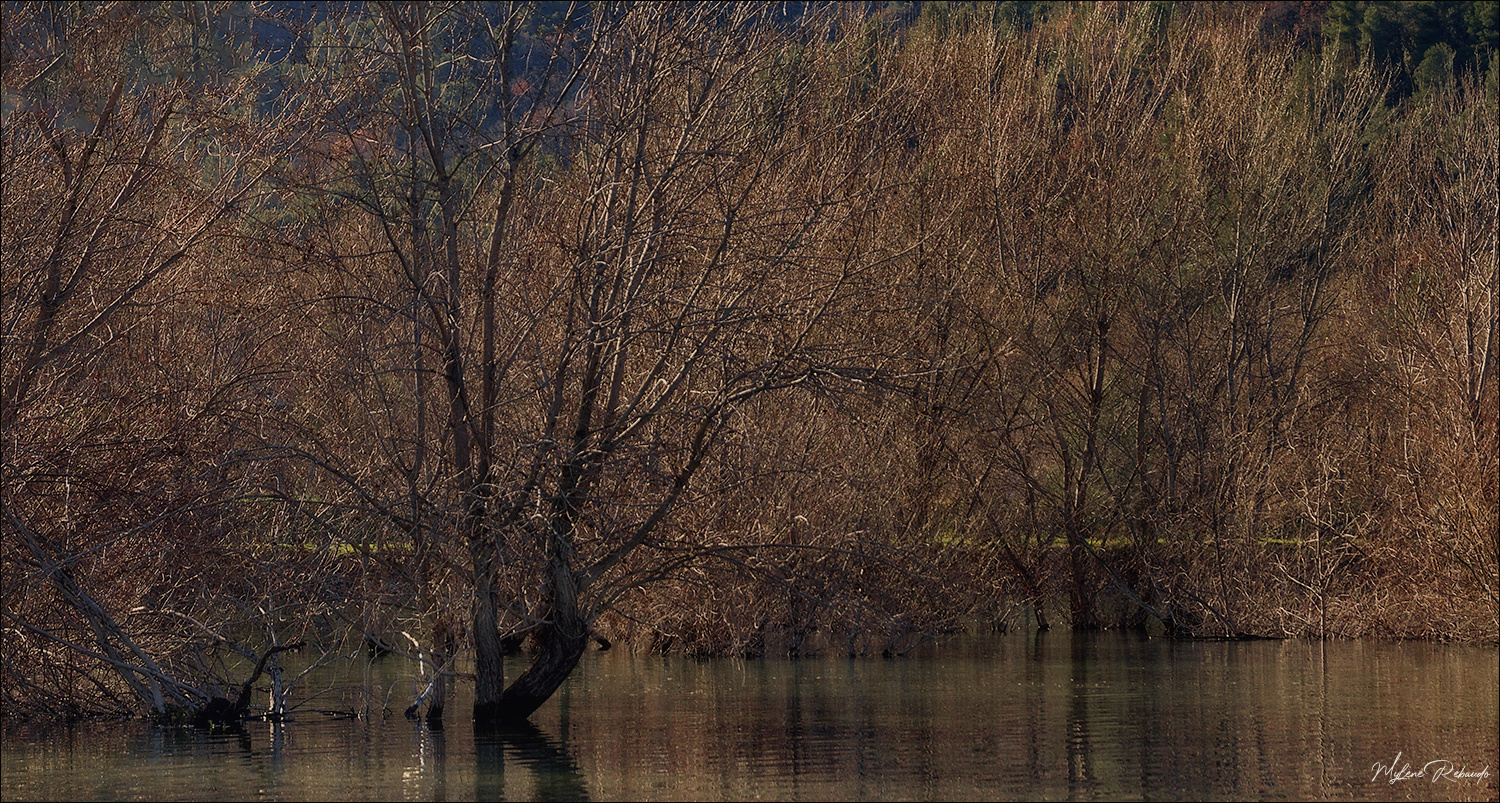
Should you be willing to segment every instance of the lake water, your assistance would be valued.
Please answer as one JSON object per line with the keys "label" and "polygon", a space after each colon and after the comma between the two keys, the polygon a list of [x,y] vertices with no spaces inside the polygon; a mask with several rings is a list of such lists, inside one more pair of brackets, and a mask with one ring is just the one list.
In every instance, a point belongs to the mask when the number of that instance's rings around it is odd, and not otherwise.
{"label": "lake water", "polygon": [[[612,652],[589,654],[563,689],[521,732],[477,733],[465,716],[472,701],[461,683],[446,728],[435,731],[399,716],[411,693],[402,660],[388,658],[353,673],[376,687],[374,717],[336,720],[311,709],[360,705],[361,695],[330,681],[286,723],[249,722],[240,734],[157,728],[138,723],[8,728],[0,745],[0,796],[5,800],[567,800],[1412,799],[1495,800],[1500,766],[1500,649],[1485,647],[1407,643],[1277,641],[1181,643],[1120,634],[1080,635],[1065,632],[963,637],[903,659],[702,660]],[[380,716],[379,701],[392,687],[394,714]]]}

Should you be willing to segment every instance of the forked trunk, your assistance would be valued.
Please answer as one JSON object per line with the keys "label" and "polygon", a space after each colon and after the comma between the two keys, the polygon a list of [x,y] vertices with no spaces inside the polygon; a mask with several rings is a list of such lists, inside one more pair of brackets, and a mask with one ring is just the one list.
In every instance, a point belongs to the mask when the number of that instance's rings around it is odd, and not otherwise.
{"label": "forked trunk", "polygon": [[552,696],[576,667],[588,643],[588,623],[579,610],[576,581],[561,551],[555,551],[552,560],[552,608],[545,624],[536,631],[538,650],[528,668],[507,688],[497,702],[476,702],[474,716],[476,724],[497,724],[525,720]]}
{"label": "forked trunk", "polygon": [[499,702],[487,705],[475,704],[475,722],[480,725],[524,721],[552,696],[576,667],[587,644],[586,630],[580,626],[576,629],[549,623],[538,634],[539,649],[530,666],[505,691]]}

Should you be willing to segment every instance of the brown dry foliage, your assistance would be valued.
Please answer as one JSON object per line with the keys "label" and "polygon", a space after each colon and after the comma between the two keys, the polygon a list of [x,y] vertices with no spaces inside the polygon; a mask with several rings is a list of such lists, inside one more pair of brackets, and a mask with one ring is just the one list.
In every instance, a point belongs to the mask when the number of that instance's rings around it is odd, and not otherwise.
{"label": "brown dry foliage", "polygon": [[[506,150],[455,124],[439,152],[464,155],[440,206],[431,152],[398,147],[418,119],[373,77],[400,74],[400,14],[336,33],[372,50],[319,64],[322,100],[258,125],[234,113],[239,84],[194,97],[165,82],[110,100],[111,76],[130,74],[120,42],[93,41],[65,89],[7,113],[3,161],[5,710],[94,715],[140,704],[120,673],[65,644],[133,644],[181,677],[229,679],[195,659],[230,628],[237,645],[319,630],[329,643],[348,626],[385,640],[419,619],[429,639],[466,641],[479,545],[494,540],[501,630],[529,633],[549,608],[550,535],[565,533],[595,632],[646,647],[712,654],[897,653],[953,627],[1042,621],[1200,634],[1497,640],[1497,528],[1497,113],[1493,85],[1473,77],[1390,104],[1380,77],[1265,34],[1254,9],[1186,9],[1165,20],[1153,4],[1107,4],[1018,32],[972,15],[896,32],[844,8],[804,39],[765,29],[731,45],[655,6],[622,14],[600,54],[554,46],[588,70],[588,91],[545,105],[557,82],[487,76],[506,106]],[[5,89],[22,97],[61,46],[22,42],[39,11],[20,7],[6,35]],[[186,30],[164,10],[108,28],[166,52]],[[53,575],[64,563],[124,636],[100,636]],[[617,563],[607,560],[664,499],[667,515]],[[477,459],[454,446],[461,428],[482,445]],[[464,5],[442,24],[472,24],[483,15]],[[234,158],[250,173],[192,168]]]}

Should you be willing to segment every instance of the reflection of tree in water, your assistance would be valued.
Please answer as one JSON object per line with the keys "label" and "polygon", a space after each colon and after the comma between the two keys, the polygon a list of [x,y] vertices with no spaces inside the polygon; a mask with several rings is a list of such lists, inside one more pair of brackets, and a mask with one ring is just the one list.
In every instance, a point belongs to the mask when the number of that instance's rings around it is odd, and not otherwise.
{"label": "reflection of tree in water", "polygon": [[476,724],[474,734],[476,770],[476,800],[499,800],[505,797],[505,762],[507,749],[511,759],[530,771],[536,780],[535,798],[546,800],[587,800],[588,796],[583,775],[573,758],[564,747],[526,720],[514,724],[487,727]]}
{"label": "reflection of tree in water", "polygon": [[1069,697],[1067,720],[1066,752],[1068,763],[1068,789],[1073,794],[1085,793],[1094,786],[1095,780],[1092,759],[1091,733],[1089,727],[1089,707],[1087,699],[1092,640],[1091,633],[1073,632],[1070,644],[1070,663],[1072,675],[1072,692]]}
{"label": "reflection of tree in water", "polygon": [[447,799],[446,734],[439,721],[434,723],[414,718],[410,720],[414,728],[416,759],[421,772],[432,779],[432,799],[442,800]]}

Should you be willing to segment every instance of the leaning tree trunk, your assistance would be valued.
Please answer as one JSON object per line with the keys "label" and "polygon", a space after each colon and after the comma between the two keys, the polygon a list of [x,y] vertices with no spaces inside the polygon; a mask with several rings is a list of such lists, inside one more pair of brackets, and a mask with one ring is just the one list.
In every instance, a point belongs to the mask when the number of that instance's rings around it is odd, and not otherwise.
{"label": "leaning tree trunk", "polygon": [[524,721],[552,696],[577,666],[588,642],[588,623],[579,608],[577,582],[563,550],[554,548],[551,563],[552,600],[550,614],[535,632],[538,650],[530,666],[507,688],[498,703],[475,703],[475,722],[479,725],[492,725]]}

